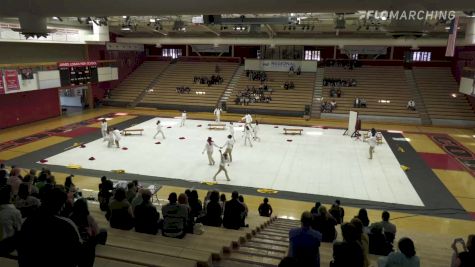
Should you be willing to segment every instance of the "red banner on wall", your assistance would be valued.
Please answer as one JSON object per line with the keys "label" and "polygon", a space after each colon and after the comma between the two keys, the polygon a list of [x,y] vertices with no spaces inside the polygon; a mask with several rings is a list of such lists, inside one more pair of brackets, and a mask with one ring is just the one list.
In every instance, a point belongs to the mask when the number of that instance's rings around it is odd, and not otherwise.
{"label": "red banner on wall", "polygon": [[0,94],[5,94],[5,89],[3,81],[3,74],[1,70],[0,71]]}
{"label": "red banner on wall", "polygon": [[18,76],[18,71],[16,70],[5,70],[5,80],[6,86],[5,86],[7,91],[12,91],[19,90],[20,88],[20,86]]}

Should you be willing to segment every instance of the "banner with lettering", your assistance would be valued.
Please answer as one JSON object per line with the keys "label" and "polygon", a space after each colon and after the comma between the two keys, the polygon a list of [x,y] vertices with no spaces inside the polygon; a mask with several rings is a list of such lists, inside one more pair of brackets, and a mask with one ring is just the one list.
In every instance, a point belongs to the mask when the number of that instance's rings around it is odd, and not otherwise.
{"label": "banner with lettering", "polygon": [[5,89],[3,81],[3,74],[1,70],[0,71],[0,94],[5,94]]}
{"label": "banner with lettering", "polygon": [[273,71],[280,72],[289,72],[292,66],[295,72],[299,67],[302,72],[315,72],[317,68],[317,61],[308,61],[286,60],[266,60],[250,59],[246,59],[245,64],[245,70]]}
{"label": "banner with lettering", "polygon": [[16,70],[5,70],[5,83],[6,91],[13,91],[20,90],[20,86],[18,76],[18,71]]}

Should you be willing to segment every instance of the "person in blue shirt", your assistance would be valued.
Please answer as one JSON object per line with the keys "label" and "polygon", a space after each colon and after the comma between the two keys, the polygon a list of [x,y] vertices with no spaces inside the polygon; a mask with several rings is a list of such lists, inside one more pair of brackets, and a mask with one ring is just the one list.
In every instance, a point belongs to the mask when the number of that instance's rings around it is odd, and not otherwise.
{"label": "person in blue shirt", "polygon": [[320,267],[320,260],[319,249],[322,238],[322,234],[319,232],[311,228],[312,218],[312,214],[307,211],[302,214],[301,219],[301,227],[292,229],[289,232],[289,256],[295,258],[298,264],[297,266],[304,267],[310,266],[315,267]]}

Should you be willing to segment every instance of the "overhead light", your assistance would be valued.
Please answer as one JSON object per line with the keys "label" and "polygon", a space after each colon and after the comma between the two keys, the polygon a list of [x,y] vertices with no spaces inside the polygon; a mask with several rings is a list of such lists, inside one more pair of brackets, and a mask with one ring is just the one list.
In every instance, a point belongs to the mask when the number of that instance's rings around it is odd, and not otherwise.
{"label": "overhead light", "polygon": [[456,93],[452,93],[451,95],[454,99],[455,97],[456,99],[457,95]]}
{"label": "overhead light", "polygon": [[150,18],[150,20],[148,20],[152,23],[155,23],[156,21],[156,19],[154,18]]}
{"label": "overhead light", "polygon": [[129,16],[122,16],[123,19],[125,19]]}
{"label": "overhead light", "polygon": [[131,31],[131,27],[129,26],[122,26],[121,30],[124,31]]}
{"label": "overhead light", "polygon": [[450,27],[448,25],[446,28],[445,26],[445,30],[450,30]]}

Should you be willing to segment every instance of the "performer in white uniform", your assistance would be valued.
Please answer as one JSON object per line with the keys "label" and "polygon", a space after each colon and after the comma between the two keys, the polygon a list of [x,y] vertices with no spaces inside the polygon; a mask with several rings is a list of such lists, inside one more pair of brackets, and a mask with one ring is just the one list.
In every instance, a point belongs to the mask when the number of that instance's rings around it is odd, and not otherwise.
{"label": "performer in white uniform", "polygon": [[214,114],[216,118],[215,117],[215,122],[220,123],[220,117],[222,110],[221,108],[217,107],[216,107],[214,111]]}
{"label": "performer in white uniform", "polygon": [[229,159],[230,162],[232,162],[232,153],[233,147],[235,143],[235,141],[232,135],[227,135],[228,139],[222,148],[226,147],[224,154],[226,154]]}
{"label": "performer in white uniform", "polygon": [[369,159],[373,159],[373,156],[374,150],[377,144],[377,140],[375,134],[373,137],[373,135],[367,139],[369,146]]}
{"label": "performer in white uniform", "polygon": [[207,152],[209,163],[209,165],[214,165],[215,163],[215,162],[212,156],[213,152],[213,147],[215,147],[220,148],[214,142],[211,137],[208,137],[206,144],[202,153],[203,155],[205,151]]}
{"label": "performer in white uniform", "polygon": [[114,128],[114,130],[112,132],[115,144],[116,144],[117,148],[120,148],[119,142],[121,138],[120,133],[120,131],[116,128]]}
{"label": "performer in white uniform", "polygon": [[[247,114],[240,120],[245,122],[245,126],[249,126],[251,126],[252,120],[252,116],[249,114]],[[243,132],[245,132],[245,127],[244,128]]]}
{"label": "performer in white uniform", "polygon": [[216,181],[216,176],[222,171],[224,171],[227,181],[230,181],[225,165],[226,165],[227,158],[227,154],[223,154],[220,149],[219,151],[221,156],[221,158],[219,168],[216,174],[214,175],[213,180]]}
{"label": "performer in white uniform", "polygon": [[158,120],[156,124],[157,128],[156,133],[153,138],[154,140],[158,134],[161,134],[163,139],[165,139],[164,132],[163,134],[162,126],[160,120]]}
{"label": "performer in white uniform", "polygon": [[234,134],[235,130],[234,127],[233,122],[230,122],[229,131],[229,133],[232,137],[235,142],[235,140]]}
{"label": "performer in white uniform", "polygon": [[104,118],[101,122],[101,132],[103,139],[103,141],[106,141],[108,137],[107,131],[108,127],[107,121]]}
{"label": "performer in white uniform", "polygon": [[187,115],[186,111],[183,111],[181,115],[181,120],[180,127],[185,126],[185,122],[186,122]]}
{"label": "performer in white uniform", "polygon": [[259,143],[261,139],[260,138],[259,136],[258,138],[259,125],[258,121],[256,119],[254,127],[252,128],[253,134],[253,140],[255,141],[259,141]]}
{"label": "performer in white uniform", "polygon": [[251,137],[252,133],[251,135],[251,130],[249,126],[247,124],[244,128],[245,130],[244,134],[245,142],[245,146],[247,146],[247,145],[248,140],[251,148],[252,146]]}
{"label": "performer in white uniform", "polygon": [[111,128],[107,128],[107,134],[108,148],[111,148],[113,146],[114,142],[114,137],[113,132]]}

